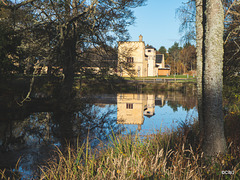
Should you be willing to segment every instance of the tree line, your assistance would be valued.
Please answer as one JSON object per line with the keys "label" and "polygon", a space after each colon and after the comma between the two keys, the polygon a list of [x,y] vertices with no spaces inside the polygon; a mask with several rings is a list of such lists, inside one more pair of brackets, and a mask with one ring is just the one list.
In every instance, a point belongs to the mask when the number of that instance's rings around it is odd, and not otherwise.
{"label": "tree line", "polygon": [[180,43],[175,42],[168,50],[163,46],[160,47],[158,51],[159,53],[164,54],[166,64],[170,65],[171,69],[171,74],[175,74],[173,75],[180,74],[188,74],[197,76],[196,75],[196,47],[190,43],[186,43],[182,48],[179,44]]}

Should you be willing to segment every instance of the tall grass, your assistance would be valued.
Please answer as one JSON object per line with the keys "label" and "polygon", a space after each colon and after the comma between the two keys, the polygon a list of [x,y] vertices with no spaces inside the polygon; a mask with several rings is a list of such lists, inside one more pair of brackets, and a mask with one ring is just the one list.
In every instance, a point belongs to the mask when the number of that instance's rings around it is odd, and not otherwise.
{"label": "tall grass", "polygon": [[[80,147],[78,147],[74,150],[69,145],[67,155],[65,155],[58,149],[58,157],[49,161],[47,166],[41,167],[42,173],[40,179],[240,179],[240,175],[239,154],[233,154],[219,155],[213,159],[206,159],[200,149],[198,138],[197,124],[182,123],[182,125],[175,131],[167,133],[160,133],[143,138],[142,138],[137,134],[131,135],[131,133],[125,136],[112,134],[109,138],[109,143],[106,145],[102,143],[97,150],[92,150],[88,141]],[[231,175],[225,175],[221,172],[227,170],[235,173]],[[229,152],[232,152],[231,147],[230,145]]]}

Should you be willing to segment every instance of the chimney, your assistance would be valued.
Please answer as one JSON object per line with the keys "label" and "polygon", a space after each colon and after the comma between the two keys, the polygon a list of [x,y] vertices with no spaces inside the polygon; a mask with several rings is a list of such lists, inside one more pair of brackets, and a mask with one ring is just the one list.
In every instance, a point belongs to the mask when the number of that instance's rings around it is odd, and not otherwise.
{"label": "chimney", "polygon": [[142,41],[143,37],[140,33],[139,40],[141,43]]}

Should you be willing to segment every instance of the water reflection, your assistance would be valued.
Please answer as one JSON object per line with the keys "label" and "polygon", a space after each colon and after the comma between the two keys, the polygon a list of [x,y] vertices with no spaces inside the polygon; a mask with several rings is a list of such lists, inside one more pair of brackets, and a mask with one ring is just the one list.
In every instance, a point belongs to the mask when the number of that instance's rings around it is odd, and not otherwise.
{"label": "water reflection", "polygon": [[[167,92],[164,94],[151,94],[123,93],[117,94],[117,124],[133,125],[137,125],[138,131],[144,130],[141,134],[153,133],[152,129],[161,129],[163,124],[163,128],[170,128],[174,126],[173,122],[179,120],[184,120],[188,118],[197,118],[197,113],[195,108],[196,104],[196,99],[194,96],[190,97],[181,93],[177,92]],[[134,131],[136,126],[124,126],[129,128]],[[152,121],[152,123],[148,122]]]}
{"label": "water reflection", "polygon": [[42,163],[50,157],[49,153],[54,147],[50,145],[55,141],[53,133],[51,130],[54,125],[51,121],[52,114],[48,112],[41,112],[37,113],[33,113],[28,117],[23,120],[19,119],[20,120],[12,119],[6,119],[5,121],[1,121],[1,127],[5,127],[1,129],[0,138],[1,139],[0,146],[0,168],[14,168],[18,159],[21,158],[20,165],[20,169],[24,170],[25,178],[27,179],[26,175],[31,175],[37,168],[39,163]]}
{"label": "water reflection", "polygon": [[144,112],[147,108],[147,95],[145,94],[118,94],[117,97],[117,123],[120,124],[134,124],[138,125],[140,131],[142,125],[144,121],[144,117],[143,116]]}
{"label": "water reflection", "polygon": [[178,92],[164,92],[156,94],[132,93],[104,94],[92,95],[89,97],[77,97],[71,99],[53,100],[48,96],[44,94],[33,94],[32,101],[25,103],[23,107],[9,106],[5,107],[3,102],[2,105],[0,123],[0,168],[14,168],[19,157],[23,157],[20,164],[20,169],[24,172],[26,179],[34,174],[39,164],[44,163],[51,155],[50,153],[54,148],[53,144],[63,148],[69,141],[73,144],[78,140],[83,143],[89,134],[93,146],[99,143],[99,140],[106,141],[107,135],[113,131],[116,133],[120,132],[124,127],[133,131],[139,130],[141,134],[145,135],[149,133],[153,133],[152,129],[159,129],[162,127],[172,127],[172,121],[184,120],[189,115],[196,117],[197,113],[195,108],[196,104],[196,98],[193,93],[185,94]]}
{"label": "water reflection", "polygon": [[149,117],[149,118],[155,115],[155,105],[156,103],[162,106],[165,104],[164,95],[157,95],[157,96],[153,94],[143,94],[123,93],[119,93],[121,94],[117,94],[117,123],[120,124],[134,124],[138,125],[138,130],[140,131],[141,130],[141,126],[144,122],[144,116]]}
{"label": "water reflection", "polygon": [[[95,101],[91,98],[79,99],[72,99],[67,102],[61,103],[57,100],[54,101],[42,96],[37,98],[33,93],[32,101],[24,103],[22,107],[19,106],[9,107],[0,106],[2,107],[0,123],[0,169],[6,168],[11,169],[15,168],[15,166],[19,158],[21,158],[20,165],[20,170],[24,176],[23,179],[31,179],[34,174],[38,175],[39,165],[46,162],[49,158],[53,149],[55,149],[54,145],[56,145],[63,150],[66,145],[70,143],[73,145],[84,142],[87,136],[90,135],[90,140],[94,138],[101,140],[105,140],[107,134],[112,130],[117,133],[118,129],[118,126],[115,119],[109,115],[115,112],[115,109],[105,106],[105,112],[99,110],[102,109],[91,102]],[[96,145],[98,142],[94,141],[90,141],[92,146]]]}

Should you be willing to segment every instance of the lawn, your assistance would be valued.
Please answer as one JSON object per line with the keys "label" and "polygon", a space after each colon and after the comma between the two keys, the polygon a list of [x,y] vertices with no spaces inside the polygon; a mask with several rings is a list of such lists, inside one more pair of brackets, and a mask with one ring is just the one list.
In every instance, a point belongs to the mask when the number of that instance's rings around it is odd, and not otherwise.
{"label": "lawn", "polygon": [[158,78],[163,79],[168,79],[166,78],[170,79],[174,79],[174,78],[178,79],[182,78],[181,79],[185,78],[186,79],[193,79],[197,77],[195,76],[196,77],[184,75],[177,75],[173,76],[175,75],[171,75],[169,76],[157,76],[143,77],[124,77],[124,79],[128,80],[137,79],[135,80],[150,79],[160,79]]}

